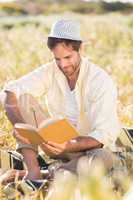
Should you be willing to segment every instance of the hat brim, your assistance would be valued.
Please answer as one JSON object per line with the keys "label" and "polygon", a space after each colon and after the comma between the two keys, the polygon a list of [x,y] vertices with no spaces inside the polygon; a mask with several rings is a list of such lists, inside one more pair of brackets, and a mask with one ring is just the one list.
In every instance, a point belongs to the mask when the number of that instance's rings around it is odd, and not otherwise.
{"label": "hat brim", "polygon": [[78,39],[73,38],[63,37],[50,36],[49,34],[48,38],[52,38],[59,39],[69,40],[82,42],[84,41],[81,39],[76,38]]}

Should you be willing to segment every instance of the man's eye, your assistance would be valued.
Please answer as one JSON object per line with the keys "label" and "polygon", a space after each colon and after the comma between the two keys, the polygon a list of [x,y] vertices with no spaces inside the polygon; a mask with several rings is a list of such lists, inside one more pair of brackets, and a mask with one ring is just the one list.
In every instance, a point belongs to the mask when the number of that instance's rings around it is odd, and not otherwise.
{"label": "man's eye", "polygon": [[60,59],[56,58],[55,59],[56,61],[60,61]]}
{"label": "man's eye", "polygon": [[69,59],[72,57],[68,56],[64,58]]}

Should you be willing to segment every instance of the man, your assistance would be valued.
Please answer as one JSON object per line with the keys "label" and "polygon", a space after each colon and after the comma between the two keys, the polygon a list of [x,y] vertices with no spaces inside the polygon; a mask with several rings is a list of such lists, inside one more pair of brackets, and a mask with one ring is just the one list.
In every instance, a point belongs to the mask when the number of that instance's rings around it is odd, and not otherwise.
{"label": "man", "polygon": [[[17,113],[19,119],[19,113],[14,105],[14,102],[10,96],[11,91],[16,97],[15,101],[17,106],[17,100],[20,95],[24,93],[28,93],[36,97],[43,95],[50,117],[62,116],[66,118],[79,130],[80,136],[62,144],[57,144],[51,141],[41,144],[40,146],[45,153],[51,157],[57,158],[65,156],[66,154],[70,155],[70,160],[59,167],[76,173],[77,165],[79,159],[85,156],[89,159],[94,161],[98,159],[102,161],[109,170],[113,165],[113,158],[112,153],[115,149],[115,143],[119,130],[119,125],[116,112],[117,94],[116,88],[111,78],[105,71],[89,61],[89,59],[81,56],[81,51],[82,40],[80,34],[80,28],[78,22],[71,20],[58,20],[52,27],[47,43],[48,47],[51,51],[53,58],[51,62],[44,65],[25,76],[4,87],[3,94],[3,102],[7,101],[11,108],[4,106],[11,121],[14,113]],[[22,154],[28,170],[27,178],[34,180],[42,178],[37,158],[38,151],[37,150],[38,147],[30,144],[15,131],[14,135],[19,143],[17,150]],[[14,125],[15,121],[12,122]]]}

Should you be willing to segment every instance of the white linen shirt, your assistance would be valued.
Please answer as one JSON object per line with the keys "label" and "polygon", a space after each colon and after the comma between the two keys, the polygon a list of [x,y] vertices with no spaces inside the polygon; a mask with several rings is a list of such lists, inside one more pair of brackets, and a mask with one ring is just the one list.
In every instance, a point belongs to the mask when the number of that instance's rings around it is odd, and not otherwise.
{"label": "white linen shirt", "polygon": [[79,113],[79,109],[77,103],[75,95],[75,90],[70,91],[72,90],[70,90],[68,93],[68,95],[66,99],[65,108],[65,115],[66,117],[70,122],[73,126],[77,127]]}
{"label": "white linen shirt", "polygon": [[[117,107],[116,109],[117,101],[117,92],[116,87],[111,78],[103,69],[96,65],[90,62],[88,58],[82,57],[81,62],[80,70],[77,82],[75,88],[75,94],[76,100],[79,110],[77,118],[77,128],[79,131],[80,135],[86,136],[90,136],[94,138],[100,142],[104,144],[104,147],[109,147],[113,152],[115,149],[115,142],[120,130],[119,122],[117,116]],[[30,73],[17,80],[7,84],[3,90],[7,89],[16,93],[17,97],[21,94],[25,93],[29,93],[36,97],[43,96],[45,104],[47,108],[49,114],[54,117],[58,115],[65,117],[65,102],[67,98],[68,91],[70,90],[67,80],[54,61],[50,62],[50,63],[43,65]],[[5,93],[1,92],[0,99],[4,101],[4,94]]]}

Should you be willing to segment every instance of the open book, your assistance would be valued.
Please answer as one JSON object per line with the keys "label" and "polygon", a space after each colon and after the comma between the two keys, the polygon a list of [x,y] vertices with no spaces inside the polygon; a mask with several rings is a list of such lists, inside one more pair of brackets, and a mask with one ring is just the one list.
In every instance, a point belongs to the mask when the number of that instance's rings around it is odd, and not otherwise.
{"label": "open book", "polygon": [[33,144],[39,144],[46,141],[52,141],[58,143],[62,143],[71,139],[77,136],[78,136],[78,131],[65,119],[49,119],[45,120],[40,124],[38,128],[34,127],[33,126],[28,124],[18,123],[15,124],[15,128],[19,133],[22,136],[26,138]]}
{"label": "open book", "polygon": [[[38,103],[32,96],[28,95],[27,99],[27,94],[24,94],[19,100],[19,109],[22,116],[25,122],[26,123],[17,123],[14,125],[15,129],[19,132],[20,135],[26,138],[33,144],[38,144],[42,143],[46,141],[52,141],[58,143],[62,143],[71,139],[78,136],[79,135],[77,130],[76,129],[67,119],[59,117],[55,118],[46,118],[45,113]],[[26,107],[26,102],[28,100],[28,103]]]}

